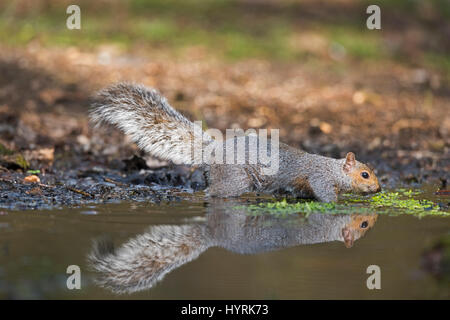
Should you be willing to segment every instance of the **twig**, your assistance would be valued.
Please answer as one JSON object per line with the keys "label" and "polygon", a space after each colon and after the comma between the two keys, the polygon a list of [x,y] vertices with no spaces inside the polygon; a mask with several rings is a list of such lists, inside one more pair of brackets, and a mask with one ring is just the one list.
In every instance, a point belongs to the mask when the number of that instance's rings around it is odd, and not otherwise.
{"label": "twig", "polygon": [[112,183],[118,186],[126,187],[128,185],[126,184],[112,180],[112,179],[104,177],[104,181],[107,182]]}
{"label": "twig", "polygon": [[56,186],[48,185],[40,183],[38,184],[40,187],[49,188],[53,188],[51,189],[56,188]]}
{"label": "twig", "polygon": [[450,195],[450,190],[439,190],[435,192],[435,195]]}
{"label": "twig", "polygon": [[89,197],[94,198],[95,196],[91,194],[81,190],[77,189],[67,186],[66,187],[67,189],[73,192]]}
{"label": "twig", "polygon": [[3,178],[0,178],[0,181],[3,182],[11,184],[15,184],[16,182],[15,181]]}

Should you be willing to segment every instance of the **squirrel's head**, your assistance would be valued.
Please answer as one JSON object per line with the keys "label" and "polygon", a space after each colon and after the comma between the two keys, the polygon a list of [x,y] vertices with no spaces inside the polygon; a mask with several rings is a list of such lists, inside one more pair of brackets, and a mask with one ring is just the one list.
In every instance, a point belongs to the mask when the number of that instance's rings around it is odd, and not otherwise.
{"label": "squirrel's head", "polygon": [[342,240],[347,248],[349,248],[353,246],[354,241],[360,238],[371,228],[372,228],[376,221],[378,216],[377,214],[369,215],[357,215],[355,214],[351,216],[350,222],[345,225],[342,229],[341,233],[343,238]]}
{"label": "squirrel's head", "polygon": [[356,193],[365,194],[375,193],[381,191],[381,188],[377,178],[373,170],[368,166],[356,160],[354,152],[349,152],[346,156],[343,167],[343,170],[346,175],[350,177],[351,181],[351,190]]}

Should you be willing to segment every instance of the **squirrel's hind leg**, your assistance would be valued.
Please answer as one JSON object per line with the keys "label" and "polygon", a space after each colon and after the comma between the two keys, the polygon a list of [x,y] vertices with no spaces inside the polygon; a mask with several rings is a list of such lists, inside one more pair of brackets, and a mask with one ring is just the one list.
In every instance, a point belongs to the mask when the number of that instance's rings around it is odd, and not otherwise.
{"label": "squirrel's hind leg", "polygon": [[246,171],[244,166],[234,165],[228,165],[223,164],[219,165],[211,165],[209,172],[209,186],[206,191],[208,195],[215,197],[236,197],[241,195],[244,193],[254,191],[253,183]]}

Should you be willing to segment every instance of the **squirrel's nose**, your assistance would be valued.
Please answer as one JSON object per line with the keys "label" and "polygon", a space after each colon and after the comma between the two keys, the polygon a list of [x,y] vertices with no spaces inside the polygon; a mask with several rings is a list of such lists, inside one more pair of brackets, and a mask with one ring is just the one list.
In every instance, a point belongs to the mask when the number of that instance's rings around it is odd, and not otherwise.
{"label": "squirrel's nose", "polygon": [[379,184],[378,187],[375,192],[380,192],[381,191],[381,187]]}

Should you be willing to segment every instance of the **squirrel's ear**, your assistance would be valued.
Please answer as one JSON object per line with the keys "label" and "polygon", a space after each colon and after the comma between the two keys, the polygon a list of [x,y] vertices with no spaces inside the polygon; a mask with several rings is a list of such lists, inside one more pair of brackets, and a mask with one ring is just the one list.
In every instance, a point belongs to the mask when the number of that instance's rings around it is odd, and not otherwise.
{"label": "squirrel's ear", "polygon": [[348,227],[344,227],[342,230],[342,234],[345,246],[348,248],[350,248],[352,247],[354,242],[354,238],[352,232]]}
{"label": "squirrel's ear", "polygon": [[355,155],[353,152],[348,152],[346,156],[345,162],[343,168],[345,172],[348,172],[352,170],[352,169],[355,165],[356,164]]}

